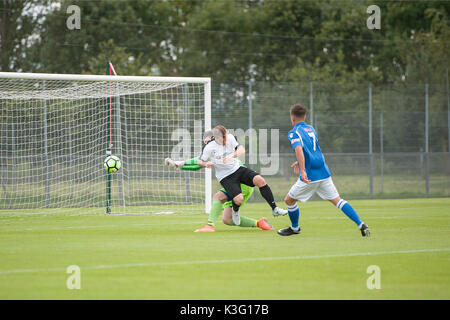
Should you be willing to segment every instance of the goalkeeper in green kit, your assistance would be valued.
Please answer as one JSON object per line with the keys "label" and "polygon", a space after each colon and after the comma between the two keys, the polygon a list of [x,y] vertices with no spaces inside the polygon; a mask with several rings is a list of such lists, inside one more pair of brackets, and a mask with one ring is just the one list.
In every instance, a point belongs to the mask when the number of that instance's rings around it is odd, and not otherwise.
{"label": "goalkeeper in green kit", "polygon": [[[232,200],[224,188],[222,188],[214,195],[211,210],[208,219],[207,224],[194,231],[197,232],[215,232],[215,224],[223,209],[222,222],[233,227],[235,225],[232,219]],[[165,158],[165,164],[172,167],[182,170],[196,171],[203,168],[197,164],[199,157],[196,157],[185,161],[175,161],[169,158]],[[243,216],[240,216],[241,222],[239,227],[257,227],[263,230],[273,230],[273,227],[268,222],[266,218],[262,218],[258,220]],[[242,206],[251,196],[253,192],[254,188],[241,183],[241,188],[244,199]],[[203,138],[204,146],[205,146],[214,139],[212,131],[206,131]],[[245,166],[241,163],[242,166]]]}

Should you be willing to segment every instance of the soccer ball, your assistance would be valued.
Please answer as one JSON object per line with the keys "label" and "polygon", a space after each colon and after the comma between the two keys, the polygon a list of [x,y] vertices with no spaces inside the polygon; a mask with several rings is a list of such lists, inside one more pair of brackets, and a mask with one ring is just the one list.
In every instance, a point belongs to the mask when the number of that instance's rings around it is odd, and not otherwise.
{"label": "soccer ball", "polygon": [[121,165],[121,160],[116,156],[112,155],[105,157],[104,164],[105,168],[108,173],[114,173],[118,171],[120,169]]}

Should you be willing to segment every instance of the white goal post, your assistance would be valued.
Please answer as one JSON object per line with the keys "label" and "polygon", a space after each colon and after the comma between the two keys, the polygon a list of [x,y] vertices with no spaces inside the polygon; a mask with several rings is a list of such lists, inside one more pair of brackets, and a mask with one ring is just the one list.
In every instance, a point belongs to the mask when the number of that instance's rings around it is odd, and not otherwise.
{"label": "white goal post", "polygon": [[[112,213],[138,214],[157,213],[209,212],[211,207],[211,169],[203,169],[196,171],[182,171],[164,166],[165,157],[183,160],[201,155],[203,131],[211,129],[211,78],[197,77],[112,76],[0,72],[0,175],[1,179],[0,200],[0,209],[36,209],[40,212],[56,212],[61,208],[73,209],[88,208],[99,210],[110,207]],[[109,176],[103,166],[103,160],[109,153],[121,158],[122,166],[118,172]]]}

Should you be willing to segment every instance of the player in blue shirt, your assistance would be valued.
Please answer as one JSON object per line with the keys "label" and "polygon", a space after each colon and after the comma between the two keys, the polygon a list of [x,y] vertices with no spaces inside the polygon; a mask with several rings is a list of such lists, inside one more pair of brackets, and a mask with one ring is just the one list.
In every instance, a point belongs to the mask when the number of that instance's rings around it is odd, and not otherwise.
{"label": "player in blue shirt", "polygon": [[287,236],[300,233],[299,220],[299,211],[297,201],[306,202],[316,192],[323,200],[328,200],[345,213],[359,228],[363,237],[370,236],[370,231],[367,225],[363,223],[356,212],[350,204],[339,196],[338,192],[332,181],[330,171],[325,162],[324,156],[321,151],[316,133],[313,127],[305,123],[306,115],[306,108],[299,104],[292,106],[290,112],[293,129],[289,131],[288,136],[291,146],[295,153],[297,160],[292,166],[296,174],[300,174],[299,178],[296,183],[292,186],[285,198],[285,203],[287,204],[289,217],[291,221],[291,226],[283,229],[278,230],[278,235]]}

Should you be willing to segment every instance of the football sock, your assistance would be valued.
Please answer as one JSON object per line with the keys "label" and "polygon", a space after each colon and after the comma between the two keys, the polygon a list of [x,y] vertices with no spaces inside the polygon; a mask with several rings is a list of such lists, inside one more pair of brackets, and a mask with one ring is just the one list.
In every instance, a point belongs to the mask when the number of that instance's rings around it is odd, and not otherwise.
{"label": "football sock", "polygon": [[181,170],[188,171],[196,171],[201,169],[202,167],[199,165],[190,164],[188,165],[183,165],[181,168]]}
{"label": "football sock", "polygon": [[[257,227],[257,220],[243,216],[241,216],[240,219],[240,227]],[[236,226],[233,221],[232,218],[229,223],[230,226]]]}
{"label": "football sock", "polygon": [[192,158],[185,161],[183,166],[181,168],[182,170],[189,171],[196,171],[201,169],[202,167],[198,165],[198,163],[199,157],[194,157],[196,158]]}
{"label": "football sock", "polygon": [[276,207],[276,204],[274,200],[274,197],[270,188],[267,183],[266,185],[260,188],[259,189],[262,196],[271,207],[273,211]]}
{"label": "football sock", "polygon": [[216,222],[222,211],[222,207],[223,207],[222,203],[218,200],[213,200],[210,213],[208,219],[208,224],[214,226],[215,221]]}
{"label": "football sock", "polygon": [[362,224],[362,222],[355,210],[353,208],[348,202],[343,199],[341,199],[337,204],[336,206],[341,210],[345,213],[344,214],[348,216],[358,227]]}
{"label": "football sock", "polygon": [[297,203],[295,203],[295,204],[291,206],[287,206],[288,212],[289,217],[291,222],[291,228],[295,230],[297,230],[299,226],[299,209]]}
{"label": "football sock", "polygon": [[233,200],[232,202],[232,206],[234,211],[237,212],[239,211],[240,206],[238,206]]}

